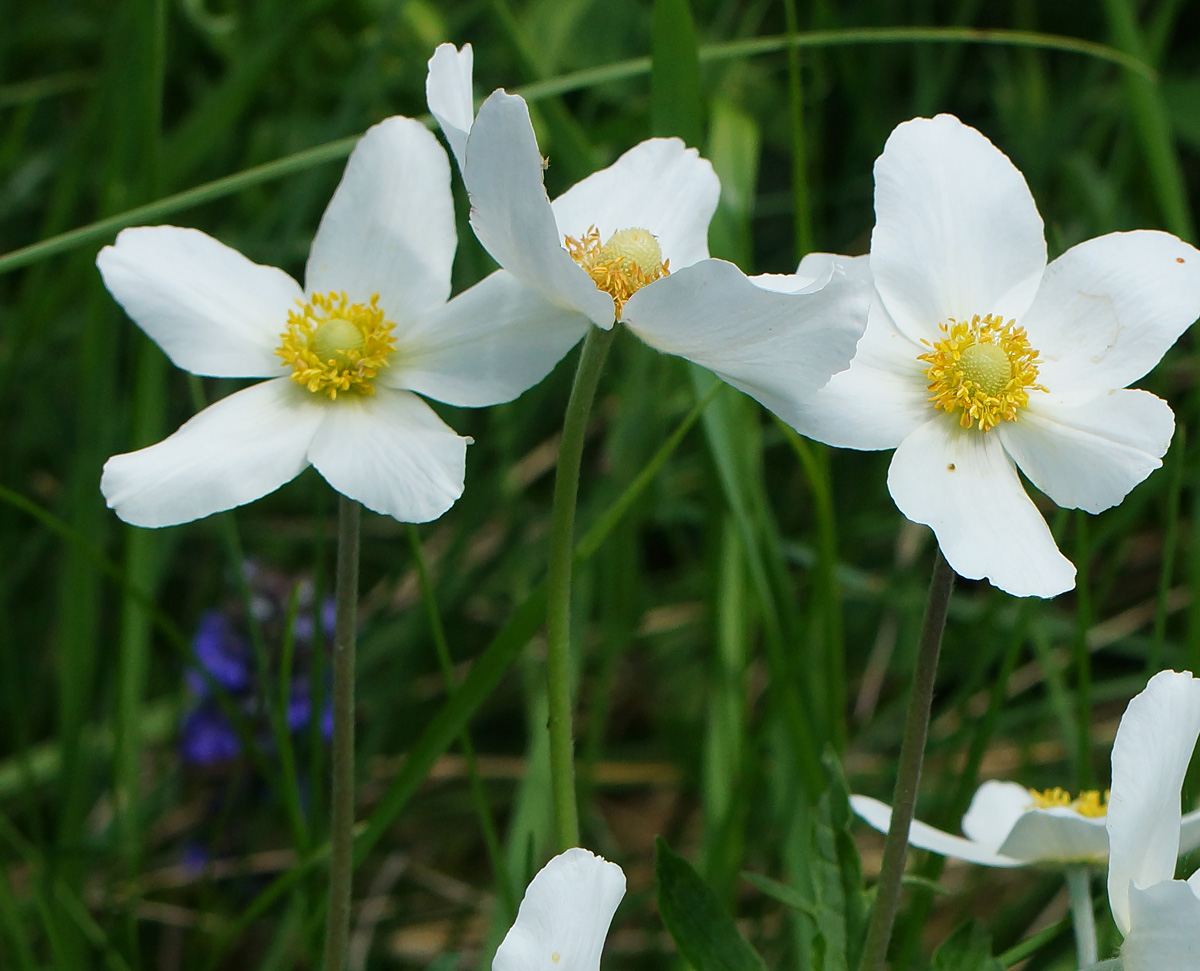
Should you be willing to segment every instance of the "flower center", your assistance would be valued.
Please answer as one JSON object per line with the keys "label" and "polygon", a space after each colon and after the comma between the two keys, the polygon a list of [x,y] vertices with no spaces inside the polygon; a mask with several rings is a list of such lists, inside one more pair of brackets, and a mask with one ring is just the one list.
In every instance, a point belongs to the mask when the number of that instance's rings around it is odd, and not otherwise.
{"label": "flower center", "polygon": [[569,236],[564,237],[564,244],[571,258],[585,270],[598,287],[608,293],[614,300],[616,317],[620,318],[624,305],[633,293],[650,283],[669,274],[669,261],[664,261],[657,239],[645,229],[631,228],[615,231],[602,246],[599,232],[593,224],[580,240]]}
{"label": "flower center", "polygon": [[378,307],[378,294],[373,294],[368,304],[350,303],[346,293],[331,292],[327,294],[315,294],[297,311],[289,311],[286,331],[281,336],[281,345],[275,350],[281,359],[293,368],[291,379],[315,394],[324,394],[334,401],[340,393],[374,394],[373,380],[378,370],[387,366],[394,347],[393,323],[386,320],[382,309]]}
{"label": "flower center", "polygon": [[1036,383],[1038,372],[1038,352],[1030,346],[1024,329],[1016,326],[1014,321],[990,315],[980,318],[977,314],[969,322],[950,319],[948,324],[939,324],[944,338],[931,345],[931,351],[917,357],[930,365],[924,372],[929,381],[930,402],[950,413],[960,408],[960,426],[969,429],[977,423],[980,431],[987,432],[1001,421],[1015,421],[1018,410],[1028,404],[1030,390],[1046,390]]}
{"label": "flower center", "polygon": [[1106,816],[1110,791],[1106,790],[1102,793],[1097,790],[1082,791],[1074,800],[1068,792],[1060,788],[1056,787],[1045,791],[1030,790],[1034,808],[1043,808],[1065,807],[1073,809],[1081,816],[1096,818]]}

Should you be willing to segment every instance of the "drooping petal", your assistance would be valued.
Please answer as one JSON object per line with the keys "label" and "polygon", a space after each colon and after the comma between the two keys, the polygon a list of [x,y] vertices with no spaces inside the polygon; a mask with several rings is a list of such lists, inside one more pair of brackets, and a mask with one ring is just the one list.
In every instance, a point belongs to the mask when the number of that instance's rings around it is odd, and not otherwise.
{"label": "drooping petal", "polygon": [[1044,520],[1022,487],[1015,468],[996,435],[961,428],[948,416],[938,416],[909,435],[895,452],[888,474],[888,489],[901,512],[910,520],[931,526],[949,565],[959,574],[970,579],[988,578],[994,586],[1016,596],[1052,597],[1074,586],[1074,566],[1059,552]]}
{"label": "drooping petal", "polygon": [[1020,817],[999,849],[1003,854],[1031,862],[1067,863],[1080,862],[1103,863],[1108,859],[1108,836],[1104,817],[1085,817],[1069,807],[1033,808]]}
{"label": "drooping petal", "polygon": [[[910,826],[908,841],[910,845],[948,857],[982,865],[998,867],[1013,867],[1023,865],[1022,861],[998,854],[992,849],[973,841],[944,832],[914,819]],[[852,810],[876,830],[886,834],[890,825],[891,807],[873,798],[860,795],[851,795],[850,799]]]}
{"label": "drooping petal", "polygon": [[642,228],[654,235],[673,272],[708,258],[707,233],[720,196],[720,184],[710,162],[677,138],[655,138],[644,141],[624,153],[613,164],[590,175],[555,199],[552,206],[559,234],[579,238],[592,226],[596,227],[603,242],[619,229]]}
{"label": "drooping petal", "polygon": [[253,501],[277,489],[308,467],[307,451],[325,414],[320,401],[284,377],[248,387],[207,407],[164,441],[138,451],[114,456],[105,463],[100,486],[109,506],[126,522],[143,527],[163,527],[188,522]]}
{"label": "drooping petal", "polygon": [[1200,315],[1200,252],[1170,234],[1153,230],[1108,234],[1076,245],[1050,264],[1031,308],[1018,322],[1026,328],[1032,346],[1040,352],[1039,382],[1052,392],[1101,391],[1124,388],[1151,370],[1187,327]]}
{"label": "drooping petal", "polygon": [[491,971],[598,971],[603,944],[616,909],[625,892],[625,878],[619,867],[581,848],[572,848],[552,859],[532,880],[519,907],[517,918],[497,950]]}
{"label": "drooping petal", "polygon": [[763,403],[803,434],[833,446],[867,450],[894,448],[933,414],[919,356],[923,350],[900,332],[877,300],[869,308],[867,326],[848,369],[834,375],[826,385],[805,401],[774,399]]}
{"label": "drooping petal", "polygon": [[465,455],[468,439],[460,437],[417,396],[377,385],[374,396],[346,395],[331,403],[308,451],[308,460],[337,491],[373,510],[403,522],[418,523],[430,521],[442,515],[462,493],[465,473]]}
{"label": "drooping petal", "polygon": [[464,178],[471,201],[471,224],[478,238],[498,264],[553,303],[582,313],[607,330],[614,322],[614,303],[566,253],[543,182],[543,162],[524,100],[497,90],[482,104],[468,140]]}
{"label": "drooping petal", "polygon": [[1066,396],[1035,394],[1015,422],[1003,422],[995,429],[1009,454],[1028,478],[1061,507],[1083,509],[1093,515],[1118,503],[1159,465],[1174,432],[1174,415],[1166,403],[1148,392],[1126,389]]}
{"label": "drooping petal", "polygon": [[962,829],[968,838],[997,851],[1007,838],[1022,815],[1029,811],[1034,804],[1030,790],[1018,783],[998,780],[987,780],[977,788],[962,822]]}
{"label": "drooping petal", "polygon": [[914,340],[935,340],[939,323],[993,314],[1020,319],[1032,302],[1047,261],[1043,225],[1024,178],[1008,158],[982,134],[944,113],[932,119],[916,118],[895,128],[875,166],[875,203],[877,219],[871,242],[871,269],[882,300],[902,331]]}
{"label": "drooping petal", "polygon": [[418,122],[402,117],[391,117],[370,128],[353,150],[340,183],[322,218],[309,255],[305,284],[307,293],[346,292],[353,302],[366,302],[376,292],[387,318],[398,323],[401,333],[406,322],[445,302],[450,292],[450,277],[456,244],[456,237],[449,167],[445,153],[434,135]]}
{"label": "drooping petal", "polygon": [[175,365],[197,375],[232,377],[275,377],[284,365],[275,352],[289,315],[303,295],[297,283],[282,270],[257,264],[199,230],[167,226],[122,229],[114,245],[103,247],[96,260],[107,288],[135,322],[165,351]]}
{"label": "drooping petal", "polygon": [[473,62],[473,50],[470,44],[464,44],[461,51],[448,42],[437,47],[429,61],[426,83],[427,106],[439,125],[449,145],[461,172],[465,166],[465,153],[467,140],[474,118],[474,106],[472,90]]}
{"label": "drooping petal", "polygon": [[1107,818],[1110,846],[1108,889],[1113,914],[1122,933],[1127,935],[1131,924],[1130,886],[1146,889],[1173,878],[1179,846],[1181,816],[1180,797],[1182,785],[1200,730],[1200,682],[1189,674],[1163,670],[1151,678],[1145,689],[1131,701],[1120,721],[1112,752],[1112,783]]}
{"label": "drooping petal", "polygon": [[709,369],[729,383],[762,402],[803,400],[828,382],[831,375],[847,368],[864,327],[872,291],[852,283],[839,271],[827,285],[816,292],[787,294],[760,288],[731,263],[718,260],[706,260],[661,279],[634,294],[625,306],[623,320],[640,338],[658,350],[684,358]]}
{"label": "drooping petal", "polygon": [[554,305],[501,269],[456,297],[407,330],[394,355],[395,365],[380,374],[380,380],[391,387],[406,388],[456,406],[480,407],[509,401],[540,381],[584,335],[591,324],[586,316]]}
{"label": "drooping petal", "polygon": [[1143,890],[1134,888],[1130,893],[1131,927],[1127,932],[1120,952],[1122,971],[1191,971],[1200,966],[1200,898],[1186,881],[1169,880]]}

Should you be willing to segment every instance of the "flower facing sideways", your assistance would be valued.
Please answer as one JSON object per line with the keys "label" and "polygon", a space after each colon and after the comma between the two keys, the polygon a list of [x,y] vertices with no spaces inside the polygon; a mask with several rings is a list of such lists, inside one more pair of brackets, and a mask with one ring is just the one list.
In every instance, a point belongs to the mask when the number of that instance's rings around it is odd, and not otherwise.
{"label": "flower facing sideways", "polygon": [[593,326],[609,329],[619,320],[651,347],[696,363],[759,400],[807,396],[826,383],[832,374],[847,367],[865,323],[871,288],[844,275],[841,264],[826,263],[813,278],[781,286],[772,278],[748,278],[731,263],[708,258],[707,233],[721,189],[711,164],[677,138],[652,138],[630,149],[608,167],[590,175],[551,202],[543,185],[544,164],[524,99],[495,91],[472,116],[470,47],[458,51],[446,43],[430,59],[427,92],[429,105],[458,160],[471,203],[471,227],[505,274],[542,299],[548,310],[542,317],[550,340],[567,340],[563,353]]}
{"label": "flower facing sideways", "polygon": [[1200,966],[1200,870],[1187,881],[1174,879],[1177,855],[1186,843],[1180,805],[1181,788],[1200,732],[1200,681],[1187,672],[1163,671],[1154,676],[1143,691],[1130,702],[1119,726],[1112,753],[1112,790],[1108,818],[1110,853],[1108,888],[1111,910],[1124,939],[1120,954],[1123,971],[1191,971]]}
{"label": "flower facing sideways", "polygon": [[[990,780],[980,785],[961,824],[965,838],[947,833],[916,820],[911,825],[908,842],[913,846],[966,862],[995,867],[1041,866],[1063,867],[1075,864],[1103,864],[1108,860],[1107,795],[1096,791],[1082,793],[1075,799],[1059,788],[1037,792],[1013,782]],[[886,833],[890,824],[891,808],[878,800],[858,794],[851,796],[852,809],[874,829]],[[1200,847],[1200,810],[1183,817],[1180,853]]]}
{"label": "flower facing sideways", "polygon": [[598,971],[602,949],[612,918],[625,891],[625,876],[619,867],[581,848],[572,848],[553,858],[533,878],[519,907],[517,918],[497,950],[492,966],[493,971]]}
{"label": "flower facing sideways", "polygon": [[1022,486],[1017,470],[1060,506],[1096,513],[1114,505],[1159,465],[1173,434],[1174,416],[1163,400],[1127,386],[1146,374],[1200,313],[1200,252],[1171,235],[1148,231],[1114,233],[1076,245],[1047,266],[1043,225],[1023,176],[983,135],[948,115],[906,122],[895,129],[875,167],[876,221],[869,260],[876,296],[853,363],[810,399],[780,406],[779,415],[805,434],[840,447],[895,450],[888,476],[889,491],[905,517],[932,527],[948,563],[965,578],[985,578],[1014,595],[1054,596],[1074,586],[1074,567],[1058,550],[1048,527]]}
{"label": "flower facing sideways", "polygon": [[542,378],[561,356],[542,342],[537,310],[523,290],[493,277],[447,302],[456,241],[447,156],[432,134],[411,119],[393,117],[371,128],[356,146],[311,247],[303,289],[283,271],[255,263],[199,231],[168,226],[126,229],[96,259],[106,286],[139,326],[159,344],[177,366],[200,376],[268,379],[215,402],[158,445],[109,459],[100,484],[109,505],[127,522],[152,528],[185,522],[258,499],[313,465],[336,490],[370,508],[404,521],[423,522],[439,516],[462,494],[466,444],[419,396],[472,408],[510,400]]}

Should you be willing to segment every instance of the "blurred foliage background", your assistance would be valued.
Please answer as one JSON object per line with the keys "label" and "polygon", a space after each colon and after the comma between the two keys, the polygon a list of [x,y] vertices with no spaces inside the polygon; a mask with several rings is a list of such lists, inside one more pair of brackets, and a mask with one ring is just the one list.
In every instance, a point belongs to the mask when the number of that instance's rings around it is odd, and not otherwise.
{"label": "blurred foliage background", "polygon": [[[715,163],[724,186],[711,249],[752,272],[788,272],[808,249],[865,252],[873,222],[871,164],[896,123],[946,110],[984,131],[1025,173],[1045,220],[1051,253],[1113,229],[1164,228],[1194,241],[1192,199],[1200,192],[1200,5],[1179,0],[1084,2],[691,0],[570,0],[298,0],[45,0],[6,8],[0,43],[0,428],[0,968],[291,968],[315,966],[322,928],[326,813],[322,625],[298,629],[331,588],[333,496],[314,472],[236,513],[157,533],[129,529],[104,508],[97,479],[107,456],[155,441],[234,382],[200,381],[175,371],[104,291],[93,260],[118,223],[40,248],[39,241],[166,199],[119,224],[169,222],[201,228],[256,260],[301,276],[309,242],[355,136],[388,114],[424,115],[425,63],[439,41],[474,44],[476,91],[526,90],[535,108],[552,197],[650,134],[683,134]],[[745,397],[621,334],[606,372],[585,461],[579,532],[600,521],[679,428],[678,443],[576,574],[577,744],[586,845],[623,865],[631,883],[606,953],[606,967],[661,967],[672,960],[652,900],[653,836],[662,834],[694,862],[774,968],[814,967],[811,923],[740,878],[743,869],[802,887],[811,871],[811,807],[826,783],[820,753],[839,752],[852,789],[888,798],[931,554],[929,532],[904,523],[884,488],[888,454],[837,452],[795,438]],[[513,404],[477,412],[438,408],[458,431],[473,436],[465,496],[441,521],[413,530],[376,516],[365,519],[359,686],[360,817],[368,827],[356,886],[353,967],[485,967],[528,879],[551,853],[538,611],[556,441],[575,356]],[[1143,385],[1173,405],[1180,425],[1164,466],[1117,508],[1095,517],[1042,507],[1079,572],[1079,590],[1050,602],[1014,600],[982,583],[960,583],[947,631],[919,817],[954,831],[979,778],[1076,788],[1106,785],[1108,747],[1124,704],[1160,666],[1200,668],[1200,408],[1194,338],[1187,335]],[[964,916],[981,917],[999,954],[1067,913],[1060,876],[981,872],[918,855],[894,950],[896,968],[918,968]],[[212,609],[239,625],[258,615],[262,637],[239,640],[250,687],[238,694],[197,671],[192,639]],[[223,758],[196,761],[183,726],[203,696],[234,728]],[[466,226],[466,200],[456,184],[461,225],[455,285],[469,286],[492,266]],[[1073,968],[1073,944],[1064,924],[1024,967]],[[435,651],[440,624],[457,688],[448,691]],[[882,840],[864,831],[859,841],[869,876]],[[288,722],[295,692],[307,692],[308,714]],[[1037,34],[1108,47],[1069,51]],[[1118,939],[1104,918],[1102,957]]]}

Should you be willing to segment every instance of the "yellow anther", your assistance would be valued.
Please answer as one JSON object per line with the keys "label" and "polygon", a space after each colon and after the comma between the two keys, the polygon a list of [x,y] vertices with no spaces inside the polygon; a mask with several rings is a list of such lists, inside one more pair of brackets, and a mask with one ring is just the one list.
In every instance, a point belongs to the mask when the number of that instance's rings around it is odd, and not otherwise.
{"label": "yellow anther", "polygon": [[585,270],[599,288],[610,294],[614,301],[616,318],[620,318],[626,301],[638,290],[652,282],[669,274],[669,261],[664,261],[657,239],[647,230],[636,227],[618,230],[602,246],[597,228],[593,225],[579,240],[566,235],[563,242],[571,258]]}
{"label": "yellow anther", "polygon": [[346,293],[315,294],[296,311],[289,312],[286,332],[281,335],[281,345],[276,351],[282,360],[293,367],[292,379],[314,394],[321,393],[335,401],[339,393],[374,394],[373,380],[380,368],[387,367],[395,342],[392,324],[378,305],[378,294],[373,295],[368,303],[350,303]]}
{"label": "yellow anther", "polygon": [[1096,818],[1106,816],[1110,791],[1087,790],[1080,793],[1078,797],[1072,798],[1069,792],[1061,788],[1057,787],[1040,791],[1030,790],[1034,808],[1050,808],[1061,807],[1074,809],[1081,816]]}
{"label": "yellow anther", "polygon": [[979,427],[980,431],[987,432],[1001,421],[1015,421],[1019,409],[1029,404],[1029,391],[1046,390],[1036,383],[1038,372],[1038,352],[1031,347],[1024,329],[1016,326],[1014,321],[990,315],[982,318],[976,314],[970,322],[953,320],[939,325],[943,338],[930,346],[931,350],[917,358],[930,366],[924,372],[929,381],[930,402],[949,413],[961,410],[959,421],[963,428]]}

